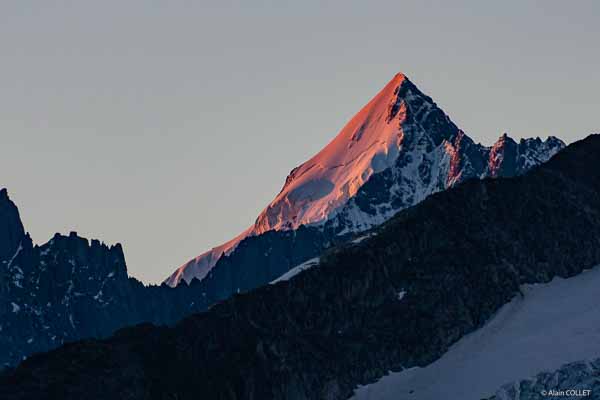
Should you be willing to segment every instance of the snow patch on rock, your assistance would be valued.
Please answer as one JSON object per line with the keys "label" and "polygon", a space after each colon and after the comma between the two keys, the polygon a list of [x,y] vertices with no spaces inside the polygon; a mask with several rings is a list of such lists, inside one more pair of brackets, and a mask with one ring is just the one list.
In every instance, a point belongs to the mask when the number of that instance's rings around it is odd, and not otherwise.
{"label": "snow patch on rock", "polygon": [[310,269],[319,265],[320,261],[318,257],[309,260],[291,269],[284,274],[278,278],[270,282],[270,284],[274,284],[283,281],[289,280],[293,277],[306,270]]}

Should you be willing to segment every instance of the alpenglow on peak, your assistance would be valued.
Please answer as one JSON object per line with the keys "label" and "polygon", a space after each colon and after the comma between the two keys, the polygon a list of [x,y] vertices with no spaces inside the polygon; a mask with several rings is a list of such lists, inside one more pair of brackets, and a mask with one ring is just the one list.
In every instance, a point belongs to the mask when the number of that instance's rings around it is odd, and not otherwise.
{"label": "alpenglow on peak", "polygon": [[313,157],[290,172],[281,191],[258,216],[254,224],[235,238],[202,254],[179,267],[165,282],[173,287],[182,280],[203,279],[222,256],[232,253],[239,243],[247,237],[274,231],[294,230],[303,225],[327,228],[341,235],[360,232],[382,223],[400,210],[418,203],[431,194],[445,189],[470,178],[476,178],[517,175],[548,159],[565,145],[557,138],[523,140],[519,143],[502,137],[493,147],[487,147],[476,143],[454,124],[430,97],[421,92],[403,73],[397,73],[342,129],[335,138]]}

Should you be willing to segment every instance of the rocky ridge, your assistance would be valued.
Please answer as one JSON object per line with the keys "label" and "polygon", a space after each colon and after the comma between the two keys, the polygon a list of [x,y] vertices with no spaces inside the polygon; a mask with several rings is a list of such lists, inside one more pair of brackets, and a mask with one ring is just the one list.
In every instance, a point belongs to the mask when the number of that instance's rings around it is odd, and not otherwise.
{"label": "rocky ridge", "polygon": [[487,400],[555,400],[562,399],[573,400],[583,398],[593,400],[600,399],[600,359],[596,359],[589,361],[585,360],[567,364],[555,371],[538,373],[535,377],[508,384],[499,389],[496,394]]}

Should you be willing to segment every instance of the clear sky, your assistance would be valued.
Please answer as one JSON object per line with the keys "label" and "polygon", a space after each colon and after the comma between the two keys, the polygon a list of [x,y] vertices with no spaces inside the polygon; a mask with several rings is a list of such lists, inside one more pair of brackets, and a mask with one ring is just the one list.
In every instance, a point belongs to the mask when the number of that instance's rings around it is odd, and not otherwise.
{"label": "clear sky", "polygon": [[81,235],[123,245],[130,273],[146,282],[159,282],[183,262],[245,230],[280,189],[288,172],[327,144],[343,126],[396,72],[402,71],[445,110],[455,122],[475,140],[489,145],[505,130],[515,137],[556,135],[569,142],[600,130],[600,50],[600,1],[429,2],[425,1],[150,1],[61,1],[3,0],[0,7],[0,186],[7,187],[36,243],[44,243],[56,232],[75,230]]}

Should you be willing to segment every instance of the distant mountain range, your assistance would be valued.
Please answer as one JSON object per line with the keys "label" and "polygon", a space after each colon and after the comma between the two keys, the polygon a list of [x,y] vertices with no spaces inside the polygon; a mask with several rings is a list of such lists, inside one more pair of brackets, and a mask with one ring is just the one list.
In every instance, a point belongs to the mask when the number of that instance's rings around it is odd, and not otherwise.
{"label": "distant mountain range", "polygon": [[[290,172],[280,193],[260,214],[253,225],[235,238],[191,260],[176,270],[165,282],[171,286],[176,286],[183,280],[204,279],[223,256],[232,254],[243,239],[268,232],[293,231],[302,226],[319,229],[319,235],[331,238],[325,241],[340,242],[340,236],[357,234],[380,224],[402,209],[415,205],[431,194],[446,189],[471,178],[479,178],[518,175],[547,160],[564,146],[563,142],[553,136],[544,141],[537,139],[527,139],[516,142],[505,134],[490,148],[476,143],[459,129],[439,107],[404,75],[399,73],[366,105],[355,115],[334,139],[315,156]],[[294,262],[304,261],[318,253],[320,249],[309,255],[297,256]]]}
{"label": "distant mountain range", "polygon": [[204,311],[214,304],[235,294],[249,291],[275,280],[297,266],[331,248],[365,236],[367,231],[380,225],[401,210],[419,203],[433,193],[441,191],[473,178],[516,176],[542,163],[564,147],[563,142],[553,137],[546,140],[524,139],[517,143],[504,134],[492,148],[476,144],[456,126],[436,105],[402,74],[398,74],[347,125],[334,140],[313,158],[291,172],[281,192],[259,217],[254,225],[236,239],[193,260],[174,273],[168,281],[170,285],[189,280],[173,289],[165,285],[148,287],[128,276],[121,245],[107,246],[96,240],[89,241],[73,233],[66,236],[57,234],[47,243],[37,247],[25,231],[17,209],[4,188],[0,193],[0,366],[12,366],[31,354],[48,350],[77,339],[106,337],[121,327],[143,322],[171,324],[192,313]]}
{"label": "distant mountain range", "polygon": [[[569,278],[600,264],[600,135],[593,135],[564,149],[548,161],[519,176],[494,179],[472,179],[442,192],[432,194],[415,206],[407,208],[363,236],[330,249],[296,275],[228,299],[169,328],[144,324],[121,330],[107,340],[81,340],[48,353],[34,355],[0,376],[0,397],[4,399],[111,399],[345,399],[353,395],[356,387],[374,382],[389,372],[430,365],[467,334],[482,328],[499,309],[521,294],[521,285],[550,282],[554,277]],[[531,389],[567,389],[564,384],[597,388],[598,361],[570,364],[554,372],[498,389],[494,399],[538,400],[542,394]],[[418,393],[408,392],[397,398],[418,398]],[[100,277],[110,274],[110,261]],[[489,369],[511,366],[492,364]]]}
{"label": "distant mountain range", "polygon": [[34,245],[29,235],[25,233],[17,208],[9,198],[6,189],[1,189],[0,197],[0,367],[13,365],[32,353],[52,349],[66,342],[83,338],[108,336],[120,327],[145,321],[160,323],[173,322],[188,314],[189,305],[193,302],[191,290],[183,287],[175,290],[167,287],[146,287],[138,281],[127,276],[125,262],[121,246],[117,245],[109,247],[96,240],[90,242],[74,233],[64,236],[57,234],[48,242],[40,246]]}

